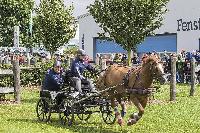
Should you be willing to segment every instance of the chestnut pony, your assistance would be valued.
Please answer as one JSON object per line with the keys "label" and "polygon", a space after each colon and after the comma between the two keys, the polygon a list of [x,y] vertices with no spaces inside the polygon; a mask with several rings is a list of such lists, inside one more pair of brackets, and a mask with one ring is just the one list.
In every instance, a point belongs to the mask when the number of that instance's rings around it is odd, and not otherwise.
{"label": "chestnut pony", "polygon": [[[96,85],[97,89],[100,91],[104,89],[110,87],[115,86],[117,87],[113,88],[106,92],[101,95],[103,95],[108,97],[111,101],[111,106],[114,108],[115,114],[117,118],[118,124],[123,125],[123,121],[122,117],[126,111],[125,103],[124,105],[123,99],[128,97],[128,98],[137,108],[139,112],[137,113],[133,113],[130,117],[127,123],[128,125],[132,125],[136,123],[142,116],[144,114],[144,110],[147,104],[149,95],[151,93],[151,89],[148,88],[152,85],[153,79],[157,78],[161,83],[165,82],[163,66],[160,62],[160,60],[157,55],[147,55],[143,60],[143,61],[142,65],[134,68],[132,68],[125,66],[113,65],[107,68],[105,72],[101,75]],[[120,114],[116,105],[116,100],[121,104],[122,110]]]}

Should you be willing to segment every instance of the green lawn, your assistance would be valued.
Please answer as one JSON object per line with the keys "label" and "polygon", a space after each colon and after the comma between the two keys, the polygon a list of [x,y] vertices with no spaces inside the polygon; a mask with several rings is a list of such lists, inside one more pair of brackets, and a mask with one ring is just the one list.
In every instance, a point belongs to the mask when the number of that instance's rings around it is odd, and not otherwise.
{"label": "green lawn", "polygon": [[[22,95],[22,103],[18,105],[9,104],[5,105],[1,104],[0,107],[0,133],[75,133],[73,132],[82,133],[116,133],[120,132],[127,133],[200,133],[200,88],[198,85],[196,88],[196,92],[194,97],[189,97],[189,91],[190,87],[185,85],[177,85],[177,93],[176,102],[169,102],[169,85],[163,85],[160,89],[155,95],[156,102],[150,104],[146,107],[144,116],[142,118],[137,124],[130,127],[125,125],[122,127],[116,124],[112,125],[106,125],[103,121],[100,114],[95,113],[87,122],[82,122],[77,119],[75,125],[71,127],[63,126],[60,123],[58,119],[58,115],[56,114],[53,115],[52,123],[39,122],[37,119],[35,109],[39,94],[37,89],[28,90],[30,89],[24,89]],[[128,114],[125,119],[127,122],[128,116],[130,113],[135,111],[135,106],[128,107]]]}

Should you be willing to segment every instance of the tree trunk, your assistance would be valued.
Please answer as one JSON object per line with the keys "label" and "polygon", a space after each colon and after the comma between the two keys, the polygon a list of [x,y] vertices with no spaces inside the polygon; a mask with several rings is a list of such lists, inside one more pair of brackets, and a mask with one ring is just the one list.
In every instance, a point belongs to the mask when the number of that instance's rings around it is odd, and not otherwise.
{"label": "tree trunk", "polygon": [[128,66],[131,66],[131,49],[129,49],[127,50],[128,54]]}

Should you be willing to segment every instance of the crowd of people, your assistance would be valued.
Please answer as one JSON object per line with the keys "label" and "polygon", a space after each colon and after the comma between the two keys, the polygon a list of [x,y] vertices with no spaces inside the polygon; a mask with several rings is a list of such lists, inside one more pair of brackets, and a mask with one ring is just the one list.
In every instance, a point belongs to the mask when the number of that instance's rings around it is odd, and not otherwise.
{"label": "crowd of people", "polygon": [[32,54],[24,52],[12,53],[7,51],[5,52],[0,51],[0,64],[11,64],[12,60],[13,60],[14,56],[18,58],[19,62],[20,65],[24,65],[28,64],[29,61],[30,65],[33,65],[42,60],[46,60],[47,58],[43,56],[41,56],[38,54]]}
{"label": "crowd of people", "polygon": [[[149,54],[156,54],[160,58],[164,65],[164,69],[166,74],[170,74],[171,72],[171,56],[175,56],[177,57],[176,70],[177,70],[176,77],[177,83],[186,83],[190,82],[191,68],[191,62],[192,58],[194,58],[196,63],[196,68],[195,70],[197,79],[200,83],[200,51],[197,50],[192,52],[188,52],[184,50],[177,54],[175,53],[171,53],[164,50],[164,51],[159,53],[155,51],[150,52],[146,53],[142,53],[140,54],[134,53],[131,59],[131,63],[134,65],[138,65],[142,63],[142,58]],[[121,54],[122,53],[118,53],[110,55],[106,58],[108,66],[110,64],[116,63],[121,64],[127,64],[127,56],[125,53]],[[98,57],[100,57],[99,55]],[[101,65],[101,62],[100,63]]]}
{"label": "crowd of people", "polygon": [[[162,53],[158,53],[154,51],[150,53],[146,53],[140,54],[134,53],[131,59],[132,64],[135,65],[142,63],[142,57],[146,54],[157,54],[161,59],[161,61],[163,61],[165,73],[170,73],[171,69],[171,60],[170,55],[175,54],[177,58],[177,64],[176,62],[177,72],[177,76],[176,78],[178,83],[186,83],[190,82],[191,68],[191,60],[193,57],[196,61],[196,65],[198,66],[200,63],[200,51],[197,50],[192,52],[187,52],[183,50],[181,52],[177,54],[164,51]],[[115,63],[127,65],[127,54],[125,53],[114,53],[116,54],[105,55],[107,56],[103,55],[97,54],[96,59],[96,61],[95,61],[97,65],[102,65],[101,59],[106,59],[106,63],[109,64]],[[29,59],[29,63],[32,65],[36,64],[36,62],[45,62],[49,60],[49,56],[48,58],[47,55],[43,54],[29,54],[27,57],[27,53],[23,52],[25,53],[18,53],[18,57],[20,65],[27,64],[28,62],[28,57]],[[10,53],[9,51],[0,51],[0,64],[11,64],[11,61],[14,53]],[[52,58],[53,58],[62,62],[66,63],[71,64],[74,57],[70,57],[66,56],[58,55],[55,54]],[[90,59],[88,55],[84,55],[84,61],[88,64],[91,59]],[[196,72],[198,78],[199,76],[200,78],[200,70],[198,70],[198,68],[200,69],[200,67],[197,67]]]}
{"label": "crowd of people", "polygon": [[[176,66],[177,73],[176,74],[176,79],[178,83],[189,83],[191,79],[191,63],[192,59],[194,59],[196,63],[196,68],[200,65],[200,51],[187,52],[183,50],[181,52],[176,55],[177,59]],[[163,63],[164,62],[165,73],[170,73],[171,69],[171,60],[170,55],[167,54],[165,50],[164,55],[162,58]],[[200,80],[198,79],[200,75],[200,68],[199,70],[197,69],[195,69],[195,73],[196,73],[197,80]]]}

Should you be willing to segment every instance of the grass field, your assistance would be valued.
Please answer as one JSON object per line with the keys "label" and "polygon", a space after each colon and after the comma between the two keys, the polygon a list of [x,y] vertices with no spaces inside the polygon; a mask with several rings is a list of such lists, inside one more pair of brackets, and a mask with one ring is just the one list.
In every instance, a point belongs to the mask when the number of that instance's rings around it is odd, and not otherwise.
{"label": "grass field", "polygon": [[[120,132],[125,133],[200,133],[200,87],[196,85],[196,91],[194,97],[189,97],[189,92],[190,86],[184,85],[177,85],[177,96],[175,102],[169,102],[169,85],[165,85],[160,87],[160,91],[155,94],[155,101],[147,106],[145,110],[145,113],[141,120],[135,125],[129,127],[125,125],[122,127],[116,124],[112,125],[106,125],[103,121],[100,114],[95,113],[87,122],[76,120],[75,125],[71,127],[63,126],[60,124],[57,113],[52,116],[53,118],[51,123],[47,123],[38,121],[36,115],[35,109],[37,101],[39,97],[39,93],[38,89],[31,89],[31,90],[27,88],[22,91],[22,103],[18,105],[16,104],[0,104],[0,133],[76,133],[116,133]],[[136,111],[134,106],[130,106],[128,109],[128,114],[125,119],[127,121],[129,114]]]}

